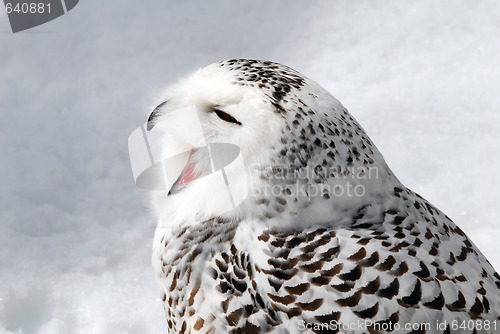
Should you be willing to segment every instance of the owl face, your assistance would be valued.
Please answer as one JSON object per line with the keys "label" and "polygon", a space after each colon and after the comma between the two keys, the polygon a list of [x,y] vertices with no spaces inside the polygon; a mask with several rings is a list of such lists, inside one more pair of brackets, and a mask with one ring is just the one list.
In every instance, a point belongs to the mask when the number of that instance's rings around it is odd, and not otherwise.
{"label": "owl face", "polygon": [[[156,207],[175,206],[179,212],[188,212],[195,202],[201,220],[213,215],[244,216],[246,205],[242,204],[249,196],[249,189],[264,181],[254,172],[269,164],[271,148],[279,142],[283,126],[282,117],[274,111],[273,105],[261,90],[234,83],[238,81],[234,72],[229,71],[218,64],[214,64],[197,72],[168,89],[161,97],[163,101],[154,109],[148,120],[147,131],[160,133],[160,145],[167,159],[175,146],[182,147],[186,155],[186,160],[176,167],[178,177],[163,195],[155,194]],[[167,166],[172,161],[166,161]]]}

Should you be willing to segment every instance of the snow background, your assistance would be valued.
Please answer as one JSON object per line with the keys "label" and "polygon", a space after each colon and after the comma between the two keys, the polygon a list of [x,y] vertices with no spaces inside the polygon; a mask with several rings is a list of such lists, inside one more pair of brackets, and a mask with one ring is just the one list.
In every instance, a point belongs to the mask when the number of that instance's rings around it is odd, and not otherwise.
{"label": "snow background", "polygon": [[499,178],[500,158],[500,93],[500,2],[494,0],[476,1],[345,0],[305,2],[285,0],[275,1],[167,1],[142,3],[135,1],[108,2],[85,0],[63,17],[25,32],[12,34],[4,10],[0,9],[0,313],[0,333],[76,333],[165,333],[163,313],[150,260],[154,223],[144,205],[144,192],[134,186],[128,159],[127,142],[128,134],[147,119],[154,94],[184,74],[216,61],[236,57],[267,59],[284,63],[311,77],[333,93],[362,124],[399,178],[450,216],[474,241],[496,268],[500,269]]}

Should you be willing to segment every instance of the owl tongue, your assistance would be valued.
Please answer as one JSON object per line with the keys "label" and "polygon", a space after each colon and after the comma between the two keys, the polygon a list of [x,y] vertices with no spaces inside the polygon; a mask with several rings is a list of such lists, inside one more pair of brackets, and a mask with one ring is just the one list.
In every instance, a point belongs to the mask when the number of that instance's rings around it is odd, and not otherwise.
{"label": "owl tongue", "polygon": [[196,154],[197,149],[191,149],[190,155],[188,159],[188,161],[181,174],[179,178],[177,183],[178,185],[178,189],[180,189],[187,185],[191,182],[197,179],[202,173],[203,172],[195,172],[194,169],[196,165],[196,161],[193,161],[193,156],[195,152]]}

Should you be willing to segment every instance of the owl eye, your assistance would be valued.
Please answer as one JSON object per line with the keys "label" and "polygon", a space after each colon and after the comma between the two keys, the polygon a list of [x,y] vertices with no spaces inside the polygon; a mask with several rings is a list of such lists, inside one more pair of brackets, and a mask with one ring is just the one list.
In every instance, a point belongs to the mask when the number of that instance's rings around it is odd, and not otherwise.
{"label": "owl eye", "polygon": [[242,123],[237,120],[232,116],[229,114],[217,109],[213,109],[213,110],[219,118],[227,122],[234,123],[240,125],[242,125]]}

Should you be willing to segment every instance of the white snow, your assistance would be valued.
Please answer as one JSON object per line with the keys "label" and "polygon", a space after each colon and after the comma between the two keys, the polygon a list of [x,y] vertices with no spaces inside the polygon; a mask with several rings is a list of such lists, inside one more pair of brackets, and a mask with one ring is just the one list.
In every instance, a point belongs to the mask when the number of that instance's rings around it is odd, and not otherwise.
{"label": "white snow", "polygon": [[500,113],[496,110],[500,104],[500,19],[500,2],[495,0],[475,1],[346,0],[305,2],[285,0],[273,1],[173,1],[155,2],[86,0],[60,18],[26,32],[12,34],[6,17],[0,9],[0,280],[0,333],[107,333],[165,333],[164,317],[150,261],[154,224],[143,204],[144,192],[134,186],[127,153],[127,135],[146,120],[153,95],[186,73],[218,60],[239,57],[267,59],[287,64],[322,84],[338,98],[362,124],[402,182],[428,199],[454,220],[469,235],[496,268],[500,270],[500,204]]}

